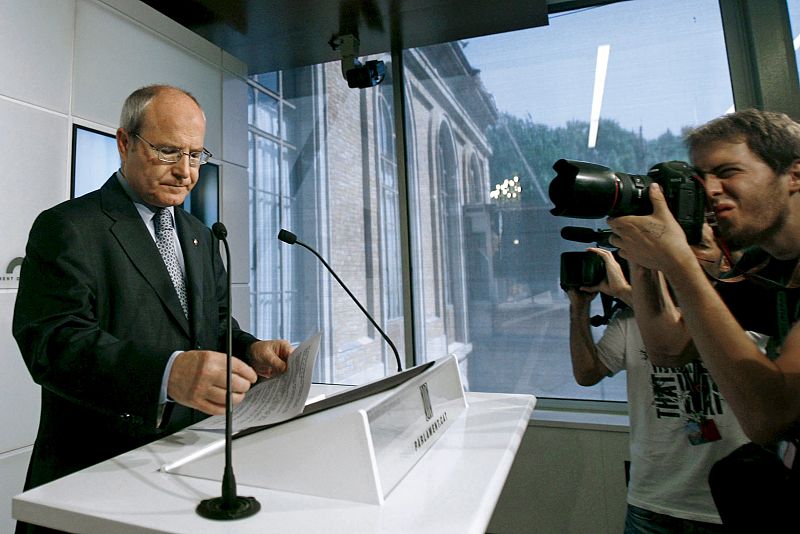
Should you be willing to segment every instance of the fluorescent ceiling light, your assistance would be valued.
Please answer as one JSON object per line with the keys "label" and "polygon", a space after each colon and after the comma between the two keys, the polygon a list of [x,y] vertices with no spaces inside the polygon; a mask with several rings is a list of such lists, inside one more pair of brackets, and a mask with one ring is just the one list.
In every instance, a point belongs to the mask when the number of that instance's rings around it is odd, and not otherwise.
{"label": "fluorescent ceiling light", "polygon": [[600,116],[610,51],[610,45],[606,44],[598,46],[596,68],[592,104],[592,108],[590,118],[590,125],[588,143],[588,148],[594,148],[596,143]]}

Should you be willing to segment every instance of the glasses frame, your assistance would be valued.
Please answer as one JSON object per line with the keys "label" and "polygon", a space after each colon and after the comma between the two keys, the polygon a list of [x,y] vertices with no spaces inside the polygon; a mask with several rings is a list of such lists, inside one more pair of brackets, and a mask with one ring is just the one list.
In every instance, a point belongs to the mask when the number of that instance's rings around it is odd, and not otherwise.
{"label": "glasses frame", "polygon": [[[145,139],[137,133],[131,134],[147,144],[156,154],[159,160],[165,163],[174,164],[180,162],[183,156],[187,156],[189,159],[189,163],[190,167],[198,167],[207,163],[209,159],[214,155],[204,147],[198,152],[185,152],[176,147],[168,146],[156,146]],[[178,152],[178,159],[172,160],[168,155],[163,152],[164,149],[177,150]],[[192,154],[200,154],[193,159]]]}

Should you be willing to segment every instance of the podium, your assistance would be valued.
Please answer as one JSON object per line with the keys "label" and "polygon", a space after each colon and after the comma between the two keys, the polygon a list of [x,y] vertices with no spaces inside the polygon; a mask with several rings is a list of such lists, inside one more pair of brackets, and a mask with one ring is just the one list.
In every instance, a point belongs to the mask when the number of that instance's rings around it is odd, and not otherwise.
{"label": "podium", "polygon": [[[406,371],[412,377],[388,391],[364,397],[321,412],[314,412],[314,405],[306,406],[311,415],[235,437],[233,461],[237,482],[241,485],[281,490],[381,505],[392,490],[467,407],[456,358],[449,357],[425,367],[423,372]],[[220,439],[204,449],[162,467],[164,472],[221,481],[224,465],[224,438]],[[296,468],[300,464],[314,477],[299,477]],[[368,392],[384,381],[362,387]]]}
{"label": "podium", "polygon": [[[239,494],[256,496],[263,510],[252,517],[231,522],[218,522],[200,517],[193,510],[200,500],[217,495],[222,469],[221,434],[189,429],[14,497],[11,512],[16,519],[68,531],[91,533],[196,532],[399,532],[485,532],[535,403],[534,396],[463,392],[455,359],[445,359],[393,388],[249,434],[234,440],[233,451]],[[343,390],[335,386],[313,386],[312,395]]]}

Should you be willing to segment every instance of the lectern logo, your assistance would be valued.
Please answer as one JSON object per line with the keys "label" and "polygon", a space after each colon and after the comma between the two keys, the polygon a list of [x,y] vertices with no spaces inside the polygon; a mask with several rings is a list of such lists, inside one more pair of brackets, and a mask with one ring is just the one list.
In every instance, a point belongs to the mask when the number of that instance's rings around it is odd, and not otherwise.
{"label": "lectern logo", "polygon": [[426,418],[426,421],[430,420],[433,416],[433,411],[431,403],[429,391],[427,383],[423,383],[420,387],[420,391],[425,414]]}
{"label": "lectern logo", "polygon": [[21,266],[23,259],[22,257],[15,257],[7,265],[4,273],[0,271],[0,289],[14,289],[18,287],[19,279],[19,267]]}

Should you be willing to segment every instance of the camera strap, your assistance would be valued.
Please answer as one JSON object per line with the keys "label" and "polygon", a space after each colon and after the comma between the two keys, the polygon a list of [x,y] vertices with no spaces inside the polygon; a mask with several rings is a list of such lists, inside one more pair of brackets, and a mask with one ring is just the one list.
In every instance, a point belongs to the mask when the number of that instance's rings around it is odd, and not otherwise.
{"label": "camera strap", "polygon": [[[767,288],[775,290],[795,289],[800,288],[800,260],[776,260],[764,251],[760,249],[749,249],[733,267],[732,272]],[[764,270],[769,271],[767,275],[762,274]],[[729,277],[725,277],[722,281],[726,281]]]}
{"label": "camera strap", "polygon": [[775,324],[776,332],[771,337],[767,347],[767,354],[770,359],[776,358],[780,353],[780,348],[790,329],[800,318],[800,264],[800,260],[777,260],[761,249],[753,248],[746,251],[727,276],[716,279],[720,282],[725,283],[738,282],[744,280],[752,282],[774,296]]}

